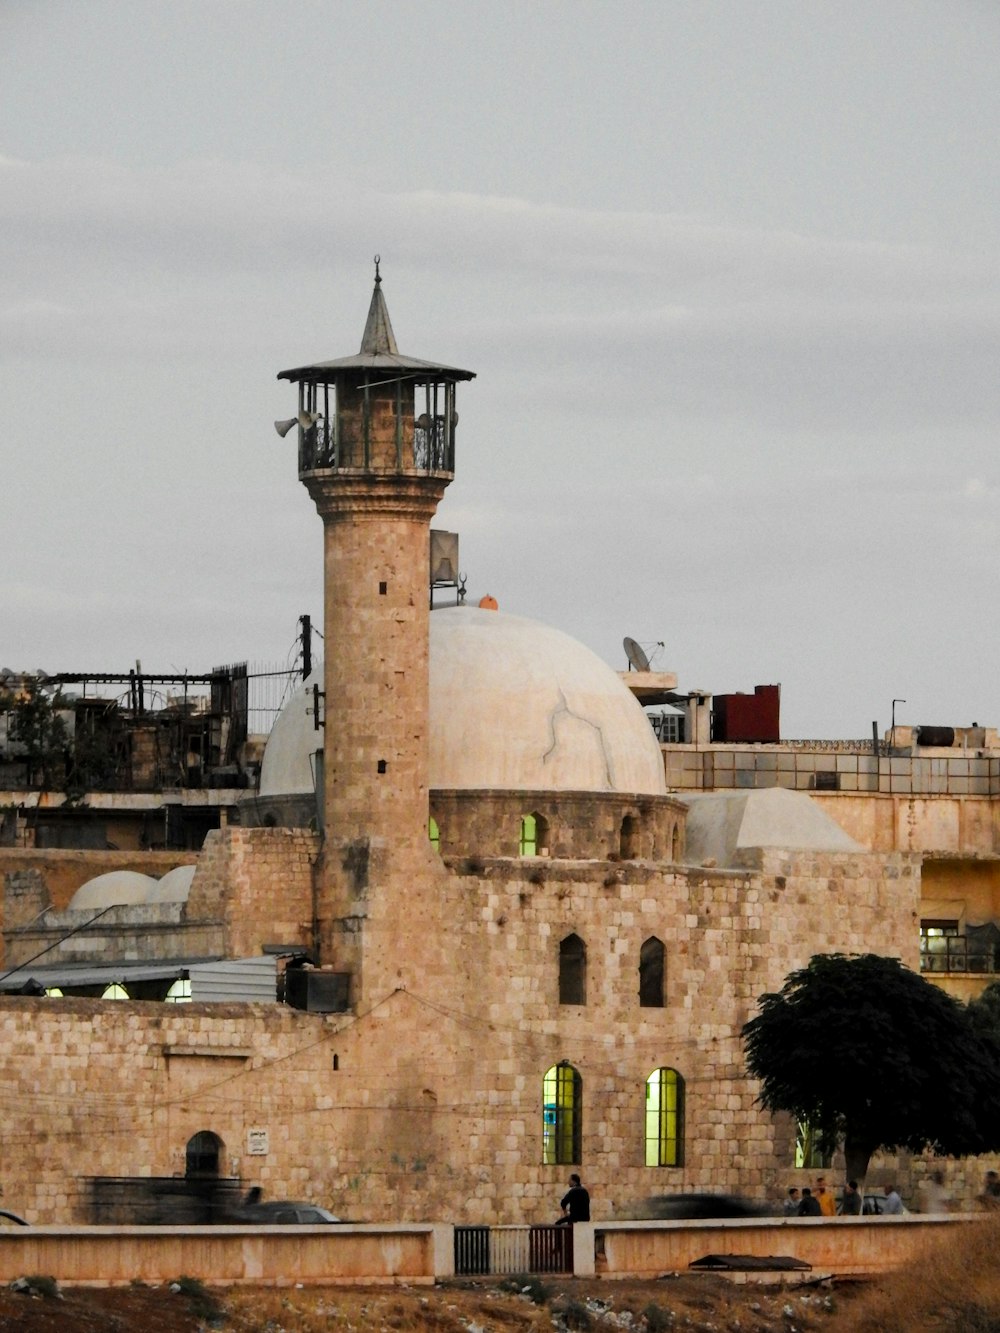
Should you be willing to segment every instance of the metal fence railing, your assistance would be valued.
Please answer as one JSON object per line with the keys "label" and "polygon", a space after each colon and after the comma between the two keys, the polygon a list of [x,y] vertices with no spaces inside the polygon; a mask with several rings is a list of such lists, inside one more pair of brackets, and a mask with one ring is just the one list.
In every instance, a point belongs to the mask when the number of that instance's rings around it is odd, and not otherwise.
{"label": "metal fence railing", "polygon": [[537,1225],[533,1226],[456,1226],[454,1233],[455,1271],[457,1275],[489,1275],[571,1273],[573,1269],[573,1229],[571,1225]]}

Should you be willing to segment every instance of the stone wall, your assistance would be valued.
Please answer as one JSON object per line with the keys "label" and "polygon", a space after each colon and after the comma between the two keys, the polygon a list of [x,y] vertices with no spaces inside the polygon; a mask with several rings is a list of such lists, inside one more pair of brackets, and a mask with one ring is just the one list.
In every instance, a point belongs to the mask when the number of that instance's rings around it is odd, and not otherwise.
{"label": "stone wall", "polygon": [[522,816],[533,815],[544,821],[544,834],[539,837],[539,854],[547,857],[596,860],[645,859],[680,861],[683,855],[687,805],[674,798],[601,792],[451,790],[433,789],[429,807],[439,829],[442,856],[514,857],[518,855]]}
{"label": "stone wall", "polygon": [[293,944],[308,950],[313,947],[313,875],[319,852],[319,835],[306,829],[247,828],[230,826],[207,835],[188,901],[186,915],[189,920],[216,919],[225,923],[225,957],[244,957],[258,954],[263,943]]}
{"label": "stone wall", "polygon": [[[388,893],[376,876],[366,889],[366,999],[357,1014],[317,1016],[276,1006],[182,1005],[16,998],[0,999],[0,1071],[8,1130],[0,1146],[6,1205],[41,1223],[80,1221],[84,1176],[183,1173],[186,1142],[201,1129],[217,1133],[225,1145],[221,1170],[263,1187],[267,1196],[313,1199],[354,1220],[546,1221],[554,1218],[570,1166],[542,1165],[542,1077],[550,1065],[569,1060],[583,1085],[582,1161],[576,1165],[593,1191],[595,1219],[612,1218],[646,1195],[684,1189],[734,1189],[764,1198],[783,1190],[792,1159],[788,1130],[760,1115],[743,1070],[739,1034],[758,998],[816,952],[868,950],[902,955],[914,964],[919,877],[914,858],[855,855],[766,856],[747,872],[682,869],[651,864],[485,861],[472,873],[450,873],[444,864]],[[279,911],[286,911],[277,884],[302,884],[306,869],[284,870],[277,831],[229,830],[232,877],[259,931],[271,935],[296,923],[265,912],[268,883]],[[676,1169],[644,1166],[645,1079],[660,1066],[678,1069],[686,1087],[685,1159]],[[587,948],[586,1005],[559,1004],[559,941],[574,932]],[[641,944],[654,935],[666,946],[665,1007],[640,1007],[637,969]],[[266,1153],[250,1155],[250,1130],[265,1130]],[[308,834],[285,841],[284,852],[304,853]],[[256,870],[242,865],[254,849]]]}

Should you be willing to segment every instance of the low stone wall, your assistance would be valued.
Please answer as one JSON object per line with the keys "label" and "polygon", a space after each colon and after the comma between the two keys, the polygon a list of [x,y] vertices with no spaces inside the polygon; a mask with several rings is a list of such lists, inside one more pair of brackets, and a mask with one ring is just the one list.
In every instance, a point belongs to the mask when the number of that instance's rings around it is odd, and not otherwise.
{"label": "low stone wall", "polygon": [[[577,1225],[573,1236],[578,1275],[583,1275],[580,1265],[585,1254],[596,1252],[596,1274],[608,1277],[644,1277],[684,1270],[693,1262],[709,1254],[768,1256],[789,1256],[810,1264],[815,1274],[874,1274],[889,1271],[933,1249],[954,1227],[982,1220],[983,1214],[943,1216],[921,1215],[875,1218],[793,1219],[726,1219],[672,1223],[652,1222]],[[593,1231],[595,1244],[589,1246],[585,1232]]]}
{"label": "low stone wall", "polygon": [[436,1271],[452,1272],[452,1227],[427,1224],[383,1226],[293,1227],[284,1226],[32,1228],[0,1231],[0,1283],[35,1273],[52,1276],[63,1285],[115,1286],[138,1281],[152,1284],[172,1281],[182,1275],[215,1285],[285,1286],[294,1284],[433,1283]]}
{"label": "low stone wall", "polygon": [[[16,1228],[0,1230],[0,1283],[33,1273],[51,1276],[64,1285],[114,1286],[139,1281],[156,1285],[186,1275],[211,1285],[340,1285],[382,1283],[428,1284],[454,1274],[454,1229],[450,1224],[428,1224],[298,1227],[268,1226]],[[789,1256],[808,1262],[815,1274],[877,1274],[931,1252],[956,1227],[982,1220],[982,1214],[868,1219],[728,1219],[719,1221],[594,1223],[574,1227],[574,1275],[609,1278],[650,1277],[683,1270],[706,1254]]]}

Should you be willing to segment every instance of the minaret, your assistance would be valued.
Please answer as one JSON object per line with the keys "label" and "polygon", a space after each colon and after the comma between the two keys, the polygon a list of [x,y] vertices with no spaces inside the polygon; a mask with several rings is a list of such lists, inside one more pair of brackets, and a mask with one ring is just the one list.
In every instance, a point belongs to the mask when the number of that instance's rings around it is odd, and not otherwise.
{"label": "minaret", "polygon": [[426,871],[433,854],[428,841],[429,551],[431,521],[454,472],[457,382],[474,378],[472,372],[399,354],[385,300],[376,256],[375,285],[359,354],[284,371],[277,377],[299,383],[299,473],[324,523],[325,730],[324,735],[324,848],[317,896],[317,946],[322,962],[352,973],[352,1002],[361,1001],[365,926],[381,881]]}

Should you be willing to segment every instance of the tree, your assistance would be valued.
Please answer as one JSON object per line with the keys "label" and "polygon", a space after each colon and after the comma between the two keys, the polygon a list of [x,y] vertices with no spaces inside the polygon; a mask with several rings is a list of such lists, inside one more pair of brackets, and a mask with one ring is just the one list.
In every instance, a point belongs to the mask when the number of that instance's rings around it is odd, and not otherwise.
{"label": "tree", "polygon": [[809,1125],[826,1152],[843,1144],[848,1178],[864,1180],[871,1156],[879,1149],[931,1150],[952,1157],[1000,1148],[1000,1037],[975,1024],[961,1004],[897,960],[869,954],[854,956],[815,955],[807,967],[791,974],[778,994],[765,994],[759,1001],[759,1013],[742,1028],[748,1072],[761,1082],[760,1104],[770,1111],[787,1111]]}
{"label": "tree", "polygon": [[62,703],[61,693],[49,698],[37,678],[23,676],[18,689],[0,688],[0,712],[9,714],[9,740],[25,760],[27,786],[39,785],[51,789],[60,785],[65,770],[66,748],[68,743],[66,726],[59,714]]}

